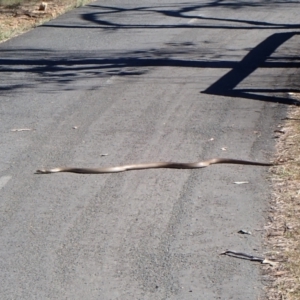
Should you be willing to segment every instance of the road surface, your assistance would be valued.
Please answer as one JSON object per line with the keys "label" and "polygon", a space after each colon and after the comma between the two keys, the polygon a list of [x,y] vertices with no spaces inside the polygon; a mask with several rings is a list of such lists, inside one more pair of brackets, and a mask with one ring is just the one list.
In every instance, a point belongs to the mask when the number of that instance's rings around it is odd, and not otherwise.
{"label": "road surface", "polygon": [[[267,167],[232,165],[216,165],[197,170],[176,170],[164,169],[133,171],[115,174],[83,175],[65,173],[46,175],[34,175],[36,169],[61,166],[94,167],[157,161],[191,162],[220,157],[270,162],[274,153],[274,132],[292,101],[288,96],[289,91],[298,90],[293,76],[299,67],[299,17],[300,1],[186,1],[182,0],[136,1],[111,0],[94,2],[82,8],[74,10],[44,25],[0,45],[0,121],[0,212],[0,294],[3,299],[257,299],[264,294],[264,278],[258,263],[220,255],[224,250],[234,250],[260,256],[265,254],[261,230],[266,222],[270,192]],[[241,235],[236,232],[242,229],[251,231],[253,235]]]}

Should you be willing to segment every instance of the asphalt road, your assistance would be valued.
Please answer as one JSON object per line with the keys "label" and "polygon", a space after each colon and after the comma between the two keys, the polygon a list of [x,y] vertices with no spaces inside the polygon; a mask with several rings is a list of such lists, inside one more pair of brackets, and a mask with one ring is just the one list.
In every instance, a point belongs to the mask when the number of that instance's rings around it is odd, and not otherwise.
{"label": "asphalt road", "polygon": [[[200,170],[147,170],[101,175],[56,174],[48,175],[34,175],[35,169],[61,166],[98,167],[140,162],[163,161],[191,162],[218,157],[270,161],[274,153],[274,132],[292,101],[286,92],[299,88],[293,76],[299,67],[299,1],[177,1],[112,0],[95,2],[85,7],[74,10],[40,27],[0,45],[0,121],[0,212],[0,299],[256,299],[263,295],[264,281],[259,263],[218,255],[228,249],[264,256],[261,230],[266,222],[270,191],[267,167],[228,165],[216,165]],[[237,234],[240,229],[251,230],[252,235]],[[12,129],[33,129],[13,132]],[[233,182],[248,181],[240,185]]]}

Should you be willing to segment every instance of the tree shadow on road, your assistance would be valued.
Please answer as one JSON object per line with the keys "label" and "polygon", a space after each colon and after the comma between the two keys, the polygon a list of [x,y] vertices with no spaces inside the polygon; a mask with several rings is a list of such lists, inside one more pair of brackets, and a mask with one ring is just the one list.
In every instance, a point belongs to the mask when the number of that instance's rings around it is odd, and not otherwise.
{"label": "tree shadow on road", "polygon": [[[201,4],[195,5],[195,3],[187,3],[168,5],[128,7],[120,7],[91,4],[87,6],[88,12],[81,14],[81,19],[88,22],[79,25],[69,24],[49,23],[44,25],[45,27],[102,29],[109,30],[138,29],[174,29],[178,28],[207,29],[221,29],[244,30],[263,29],[267,30],[272,29],[300,29],[300,23],[296,24],[274,23],[260,21],[231,18],[224,18],[208,17],[201,15],[203,10],[223,9],[224,10],[240,10],[244,8],[266,8],[270,6],[273,8],[277,6],[299,4],[297,1],[265,0],[257,2],[253,1],[236,1],[215,0],[205,2]],[[141,14],[153,20],[158,17],[162,16],[169,21],[164,24],[155,25],[151,22],[142,24],[136,23],[119,22],[127,16],[126,21],[131,21],[130,17]],[[186,19],[185,23],[178,23],[178,19]],[[197,22],[188,23],[192,20]],[[91,8],[95,10],[91,13]]]}
{"label": "tree shadow on road", "polygon": [[[272,57],[276,50],[293,37],[300,34],[296,31],[287,31],[300,28],[300,24],[284,24],[244,20],[216,18],[199,16],[200,9],[225,9],[238,10],[246,7],[259,8],[269,5],[287,5],[300,4],[293,1],[273,1],[247,2],[214,0],[195,6],[187,3],[171,8],[167,6],[125,8],[91,5],[83,9],[88,9],[89,13],[81,13],[81,18],[88,22],[80,26],[64,25],[59,19],[42,26],[45,27],[90,28],[87,24],[93,23],[97,29],[111,30],[140,28],[157,29],[185,27],[199,29],[203,28],[256,30],[267,29],[287,29],[283,32],[272,34],[259,44],[248,50],[248,54],[240,61],[240,55],[236,55],[234,60],[226,54],[229,50],[218,47],[218,54],[214,48],[201,46],[201,48],[191,42],[181,43],[166,43],[159,49],[151,49],[131,51],[68,51],[44,49],[3,49],[0,61],[0,75],[4,75],[4,79],[10,78],[9,84],[7,80],[0,82],[0,89],[4,94],[18,90],[29,90],[33,87],[42,92],[50,92],[91,88],[96,89],[101,87],[100,80],[98,87],[93,81],[93,86],[80,85],[84,80],[85,84],[92,79],[108,78],[112,76],[131,77],[136,78],[151,71],[151,67],[175,67],[207,69],[230,69],[229,72],[205,89],[202,93],[223,96],[235,97],[288,104],[299,104],[285,96],[273,96],[274,93],[300,92],[298,89],[284,88],[265,89],[256,87],[246,88],[237,88],[238,85],[257,70],[262,69],[296,69],[300,67],[300,56]],[[144,24],[127,24],[116,23],[117,18],[111,18],[111,16],[125,14],[123,19],[130,21],[128,14],[133,12],[144,13],[161,16],[176,18],[201,21],[197,23],[172,23],[158,25]],[[90,7],[100,11],[90,13]],[[202,24],[208,20],[211,24]]]}
{"label": "tree shadow on road", "polygon": [[201,93],[209,94],[243,98],[271,102],[276,102],[284,104],[295,104],[300,105],[299,101],[283,97],[270,96],[257,94],[258,92],[267,93],[278,93],[297,92],[300,90],[282,89],[235,89],[235,87],[259,68],[269,67],[270,68],[300,68],[300,62],[296,63],[293,59],[289,62],[275,62],[277,61],[269,62],[267,61],[277,48],[296,35],[300,35],[300,32],[284,32],[273,34],[266,39],[254,48],[238,63],[226,74],[214,83],[204,91]]}

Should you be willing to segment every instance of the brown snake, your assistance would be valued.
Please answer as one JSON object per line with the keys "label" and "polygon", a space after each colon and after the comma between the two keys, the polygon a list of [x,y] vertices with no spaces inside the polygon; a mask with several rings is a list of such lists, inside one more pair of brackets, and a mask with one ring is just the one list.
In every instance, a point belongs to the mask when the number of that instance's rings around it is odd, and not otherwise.
{"label": "brown snake", "polygon": [[275,163],[268,163],[251,161],[234,159],[226,158],[217,158],[204,161],[191,163],[164,162],[143,163],[137,164],[126,165],[113,167],[93,168],[79,168],[67,167],[48,169],[41,169],[36,171],[36,174],[45,174],[61,172],[66,172],[86,174],[93,174],[114,173],[127,171],[132,170],[150,169],[157,168],[162,168],[185,169],[190,169],[203,168],[213,164],[239,164],[246,165],[269,166],[273,166]]}

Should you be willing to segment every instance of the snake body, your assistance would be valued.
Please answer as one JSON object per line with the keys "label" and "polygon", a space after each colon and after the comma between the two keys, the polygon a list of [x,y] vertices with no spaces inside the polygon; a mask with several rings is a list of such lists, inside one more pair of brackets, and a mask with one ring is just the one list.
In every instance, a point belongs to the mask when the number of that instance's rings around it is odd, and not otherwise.
{"label": "snake body", "polygon": [[45,174],[62,172],[66,172],[86,174],[92,174],[115,173],[133,170],[151,169],[158,168],[162,168],[185,169],[192,169],[203,168],[213,164],[236,164],[247,165],[268,166],[272,166],[275,164],[270,163],[251,161],[234,159],[226,158],[215,158],[209,160],[197,162],[189,163],[167,162],[158,162],[146,163],[134,164],[119,166],[112,167],[92,168],[81,168],[65,167],[49,169],[41,169],[36,171],[36,174]]}

